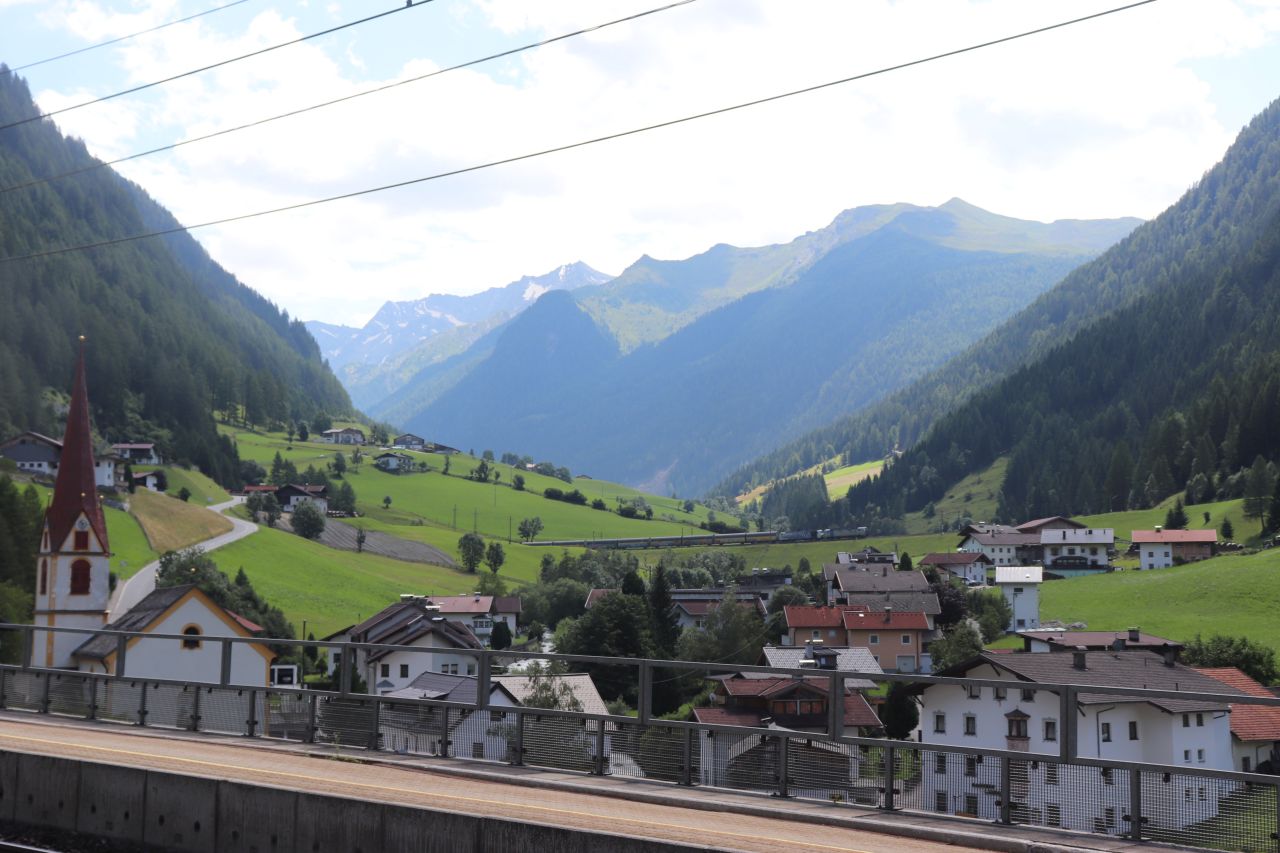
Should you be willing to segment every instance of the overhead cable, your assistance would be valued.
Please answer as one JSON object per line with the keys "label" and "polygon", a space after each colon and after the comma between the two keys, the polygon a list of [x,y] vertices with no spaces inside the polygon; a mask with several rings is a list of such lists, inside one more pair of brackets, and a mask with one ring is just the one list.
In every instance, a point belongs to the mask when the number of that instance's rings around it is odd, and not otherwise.
{"label": "overhead cable", "polygon": [[11,73],[42,65],[122,42],[143,35],[158,31],[177,24],[186,22],[248,2],[250,0],[231,0],[233,1],[185,17],[173,20],[136,32],[118,37],[11,68],[7,67],[0,68],[0,75]]}
{"label": "overhead cable", "polygon": [[19,126],[148,89],[261,55],[359,25],[426,5],[435,0],[419,0],[412,3],[313,33],[180,73],[48,112],[32,116],[0,126],[0,131]]}
{"label": "overhead cable", "polygon": [[1033,36],[1151,4],[1158,0],[1139,0],[1129,4],[1061,22],[834,80],[666,121],[475,165],[279,207],[215,219],[196,224],[144,232],[139,234],[37,252],[0,259],[0,263],[37,259],[72,252],[105,247],[247,220],[369,195],[536,158],[695,121],[826,89]]}
{"label": "overhead cable", "polygon": [[50,176],[34,179],[0,189],[0,194],[30,187],[93,171],[106,167],[259,126],[392,89],[484,63],[638,19],[692,3],[697,0],[679,0],[673,3],[507,50],[423,74],[389,83],[356,93],[188,139],[128,155],[109,161],[97,161],[91,165]]}

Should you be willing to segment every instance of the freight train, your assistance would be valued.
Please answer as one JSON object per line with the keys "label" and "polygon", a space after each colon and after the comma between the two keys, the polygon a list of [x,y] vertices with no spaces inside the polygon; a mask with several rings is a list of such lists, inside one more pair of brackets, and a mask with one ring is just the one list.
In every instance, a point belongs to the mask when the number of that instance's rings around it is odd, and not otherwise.
{"label": "freight train", "polygon": [[702,532],[685,535],[583,540],[539,540],[528,543],[532,545],[578,547],[605,549],[639,549],[706,546],[713,545],[748,545],[864,538],[868,535],[866,526],[848,529],[826,529],[795,531],[770,531],[727,533]]}

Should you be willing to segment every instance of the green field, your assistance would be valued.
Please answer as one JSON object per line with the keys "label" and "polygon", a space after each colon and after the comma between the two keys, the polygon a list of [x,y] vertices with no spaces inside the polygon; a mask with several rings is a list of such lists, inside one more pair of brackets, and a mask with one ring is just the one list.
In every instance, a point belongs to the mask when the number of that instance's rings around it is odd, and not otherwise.
{"label": "green field", "polygon": [[[391,525],[419,522],[454,532],[453,545],[460,534],[474,529],[489,539],[513,537],[522,518],[539,516],[545,525],[539,539],[579,539],[678,535],[698,530],[698,523],[707,520],[707,507],[696,506],[692,513],[684,513],[679,500],[645,494],[629,487],[601,480],[579,478],[571,485],[553,478],[499,464],[490,465],[500,473],[499,483],[477,483],[465,477],[480,461],[463,453],[453,456],[408,452],[417,461],[428,463],[429,473],[402,475],[383,472],[373,467],[371,452],[358,472],[348,469],[347,478],[357,493],[359,510]],[[242,458],[254,459],[267,468],[278,451],[302,470],[311,465],[322,468],[334,459],[335,445],[295,442],[291,450],[283,435],[245,432],[222,428],[236,440]],[[653,520],[626,519],[611,511],[602,511],[543,498],[540,492],[549,486],[567,491],[577,488],[589,499],[601,498],[612,511],[618,502],[643,496],[654,509]],[[518,492],[509,485],[517,472],[526,478],[525,490]],[[391,497],[391,513],[381,514],[383,497]],[[441,475],[445,459],[449,459],[451,475]]]}
{"label": "green field", "polygon": [[323,636],[358,621],[397,601],[400,593],[451,594],[472,591],[475,576],[437,566],[405,562],[373,555],[334,550],[289,533],[262,527],[257,533],[211,553],[219,568],[232,577],[243,566],[256,591],[273,605],[281,608],[300,633],[305,619],[308,631]]}
{"label": "green field", "polygon": [[1103,575],[1048,582],[1042,586],[1041,621],[1085,622],[1090,630],[1120,630],[1136,625],[1154,634],[1176,640],[1190,640],[1196,633],[1242,635],[1280,650],[1280,582],[1280,550],[1273,549],[1246,555],[1228,555],[1178,567],[1149,571],[1121,571]]}
{"label": "green field", "polygon": [[824,477],[830,497],[834,500],[843,499],[849,487],[862,480],[878,474],[884,467],[884,460],[874,460],[844,467],[825,473]]}
{"label": "green field", "polygon": [[216,483],[196,469],[186,469],[176,466],[138,466],[133,469],[137,473],[148,471],[162,470],[167,480],[167,494],[176,495],[184,487],[191,491],[189,502],[194,505],[203,506],[222,503],[230,500],[230,495]]}
{"label": "green field", "polygon": [[[1220,528],[1224,519],[1229,519],[1233,525],[1235,542],[1244,542],[1258,538],[1261,533],[1261,522],[1257,519],[1245,519],[1243,512],[1243,500],[1233,500],[1186,506],[1185,510],[1189,520],[1188,528]],[[1114,528],[1118,539],[1129,541],[1133,530],[1149,530],[1164,523],[1167,511],[1174,506],[1177,496],[1171,496],[1155,508],[1077,517],[1078,521],[1093,526]],[[1204,512],[1209,512],[1209,520],[1206,525],[1204,518]]]}
{"label": "green field", "polygon": [[[989,521],[995,518],[1001,489],[1008,463],[1007,457],[1001,457],[983,471],[967,476],[946,492],[942,498],[935,502],[935,509],[933,518],[925,518],[922,512],[909,513],[903,518],[909,533],[922,534],[937,530],[940,525],[952,525],[957,519],[966,517],[975,521]],[[954,548],[955,539],[949,547]]]}
{"label": "green field", "polygon": [[763,545],[733,545],[672,549],[668,552],[649,550],[632,552],[644,562],[656,564],[659,554],[670,553],[678,560],[682,555],[704,552],[721,552],[743,556],[748,567],[770,568],[797,567],[801,557],[807,557],[814,572],[819,571],[823,563],[834,563],[837,551],[858,551],[870,546],[883,551],[894,551],[910,554],[915,562],[928,553],[953,551],[959,539],[955,533],[889,537],[873,537],[863,540],[848,540],[778,543]]}

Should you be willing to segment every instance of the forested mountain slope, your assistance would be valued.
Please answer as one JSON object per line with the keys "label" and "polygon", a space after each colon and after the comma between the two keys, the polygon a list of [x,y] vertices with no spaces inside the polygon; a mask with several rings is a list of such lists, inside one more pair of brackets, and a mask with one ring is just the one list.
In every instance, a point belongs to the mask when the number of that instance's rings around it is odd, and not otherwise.
{"label": "forested mountain slope", "polygon": [[[856,518],[891,516],[923,508],[964,475],[987,465],[999,455],[1010,453],[1000,512],[1004,519],[1092,512],[1145,506],[1184,487],[1192,500],[1241,495],[1250,477],[1245,468],[1265,471],[1265,460],[1280,460],[1280,102],[1274,103],[1247,126],[1219,164],[1170,209],[1092,263],[1080,268],[1063,285],[1005,327],[1035,340],[1034,320],[1044,320],[1042,354],[939,420],[927,436],[879,477],[850,489],[849,509]],[[1119,309],[1070,336],[1060,321],[1073,307],[1095,299],[1118,304]],[[1010,337],[1003,328],[993,338]]]}
{"label": "forested mountain slope", "polygon": [[[347,395],[321,360],[317,346],[303,326],[214,263],[194,239],[183,234],[49,256],[35,260],[3,260],[61,247],[107,240],[178,225],[169,213],[110,169],[98,169],[78,176],[0,194],[0,370],[0,437],[29,428],[59,435],[57,407],[46,400],[46,389],[64,393],[70,382],[79,334],[88,339],[87,367],[95,427],[111,440],[154,440],[170,459],[191,462],[225,484],[236,477],[236,449],[216,434],[211,411],[241,405],[256,423],[351,410]],[[63,137],[51,122],[42,120],[0,131],[0,189],[94,164],[81,142]],[[0,74],[0,124],[20,119],[38,112],[21,77]]]}

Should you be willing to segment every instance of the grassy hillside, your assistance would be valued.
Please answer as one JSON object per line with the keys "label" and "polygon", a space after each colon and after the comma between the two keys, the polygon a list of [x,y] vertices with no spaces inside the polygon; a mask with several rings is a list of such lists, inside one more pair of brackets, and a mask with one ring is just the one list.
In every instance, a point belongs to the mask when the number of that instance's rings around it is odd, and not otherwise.
{"label": "grassy hillside", "polygon": [[966,517],[976,521],[993,520],[996,516],[1000,492],[1009,459],[1002,457],[983,470],[967,476],[947,491],[945,495],[934,503],[933,517],[927,519],[923,512],[910,513],[904,518],[908,531],[914,534],[925,533],[936,529],[943,524],[951,524],[957,519]]}
{"label": "grassy hillside", "polygon": [[1243,635],[1280,650],[1280,622],[1275,616],[1280,605],[1280,585],[1276,581],[1280,553],[1272,550],[1246,555],[1230,555],[1174,568],[1151,571],[1128,571],[1045,583],[1042,589],[1041,620],[1082,621],[1092,630],[1121,630],[1134,625],[1159,636],[1185,641],[1197,633]]}
{"label": "grassy hillside", "polygon": [[216,483],[196,469],[188,469],[175,466],[137,466],[133,470],[137,473],[162,469],[167,479],[168,487],[167,493],[175,495],[184,487],[190,491],[189,503],[199,506],[222,503],[231,499],[230,495]]}
{"label": "grassy hillside", "polygon": [[834,498],[843,498],[848,488],[861,480],[874,476],[883,469],[884,463],[881,459],[839,468],[824,475],[829,494]]}
{"label": "grassy hillside", "polygon": [[263,527],[253,535],[211,554],[221,569],[231,577],[242,567],[259,593],[270,603],[281,608],[300,633],[306,619],[308,632],[323,636],[367,617],[396,601],[400,593],[448,594],[472,591],[474,576],[441,567],[395,560],[373,555],[334,550],[294,535]]}
{"label": "grassy hillside", "polygon": [[[889,537],[875,537],[864,540],[853,540],[777,543],[765,545],[726,546],[674,549],[670,552],[674,557],[703,552],[721,552],[742,555],[749,567],[781,568],[788,565],[795,569],[802,557],[808,558],[813,571],[818,571],[823,563],[834,562],[838,551],[857,551],[869,546],[886,551],[897,549],[900,553],[908,553],[915,561],[929,553],[955,550],[958,538],[954,533]],[[634,551],[642,562],[656,563],[661,551]]]}
{"label": "grassy hillside", "polygon": [[141,525],[153,550],[162,553],[183,548],[231,530],[232,526],[228,520],[195,504],[183,502],[167,495],[140,489],[129,498],[131,511]]}

